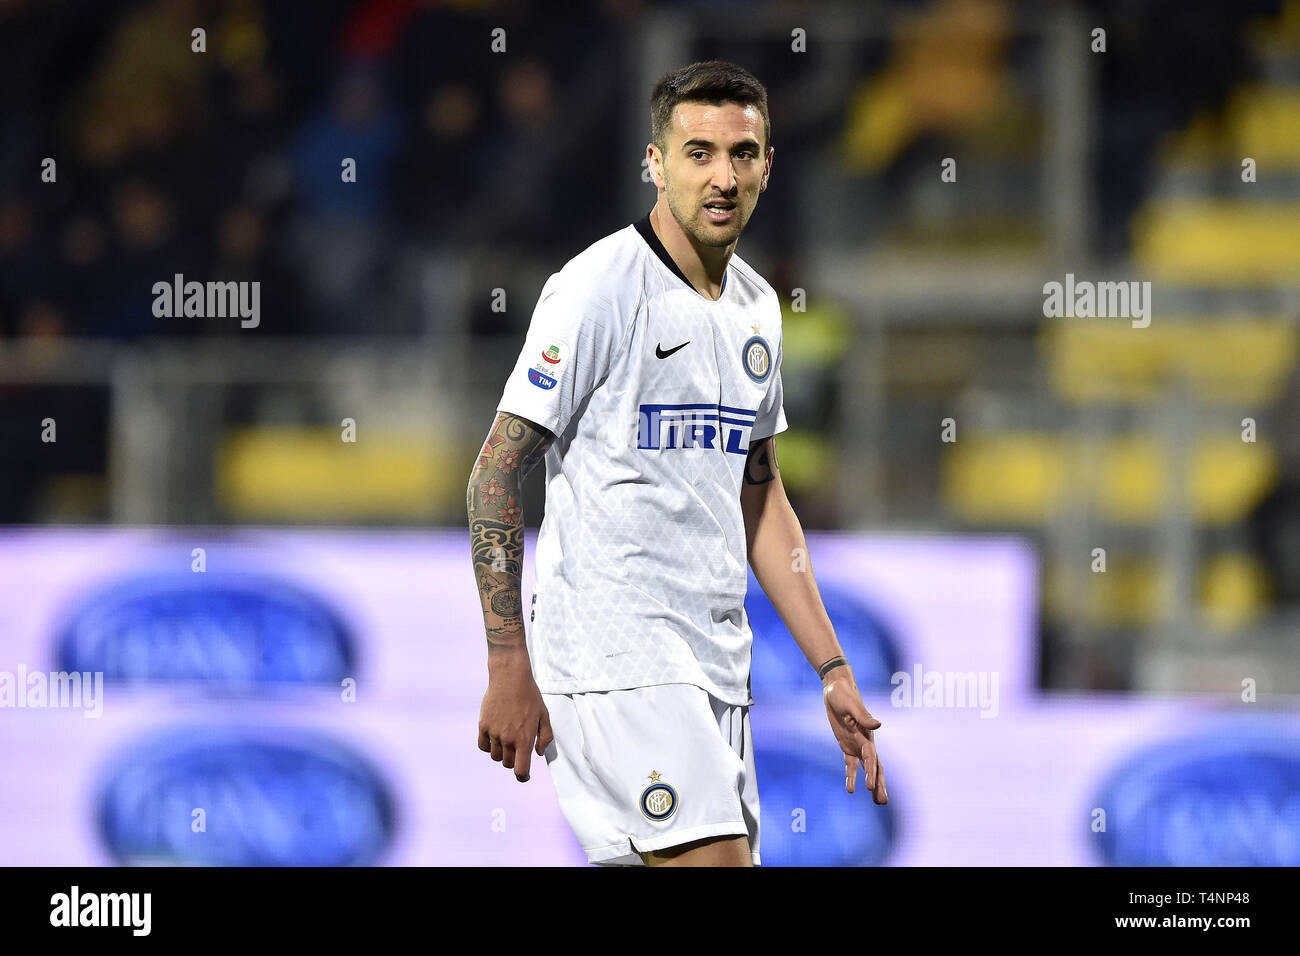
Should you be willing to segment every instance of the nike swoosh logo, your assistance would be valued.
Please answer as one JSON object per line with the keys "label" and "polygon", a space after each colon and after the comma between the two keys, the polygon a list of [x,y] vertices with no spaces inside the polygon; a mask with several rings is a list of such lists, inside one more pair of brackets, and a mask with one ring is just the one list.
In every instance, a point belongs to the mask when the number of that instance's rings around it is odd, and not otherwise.
{"label": "nike swoosh logo", "polygon": [[662,359],[669,357],[677,351],[691,343],[689,339],[688,341],[667,350],[663,350],[660,345],[657,344],[656,349],[656,354],[657,358]]}

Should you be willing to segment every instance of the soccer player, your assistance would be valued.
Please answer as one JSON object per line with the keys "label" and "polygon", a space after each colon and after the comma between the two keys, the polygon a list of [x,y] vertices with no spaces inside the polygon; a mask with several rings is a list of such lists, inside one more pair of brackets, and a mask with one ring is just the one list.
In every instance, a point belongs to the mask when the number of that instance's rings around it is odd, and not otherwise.
{"label": "soccer player", "polygon": [[[766,90],[750,73],[725,61],[696,63],[662,77],[651,94],[653,138],[646,155],[659,196],[648,216],[592,244],[547,280],[466,489],[473,558],[487,632],[489,679],[478,725],[478,746],[527,782],[532,751],[546,759],[564,813],[592,864],[759,865],[759,806],[749,719],[751,634],[743,605],[749,565],[823,684],[826,713],[844,757],[847,791],[853,794],[859,763],[877,805],[888,801],[872,734],[881,724],[866,711],[804,556],[806,539],[782,487],[773,437],[786,428],[780,375],[782,314],[777,294],[734,250],[770,175],[773,157]],[[522,481],[529,468],[546,460],[546,507],[536,546],[530,649],[526,642],[520,579],[523,557]]]}

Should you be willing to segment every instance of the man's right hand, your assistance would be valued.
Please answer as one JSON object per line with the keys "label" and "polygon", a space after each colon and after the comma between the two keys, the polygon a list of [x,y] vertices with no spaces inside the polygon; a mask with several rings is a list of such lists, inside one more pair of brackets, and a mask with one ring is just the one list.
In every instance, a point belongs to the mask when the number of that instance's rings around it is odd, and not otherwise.
{"label": "man's right hand", "polygon": [[492,759],[514,770],[518,782],[528,781],[533,748],[540,757],[553,739],[548,713],[533,677],[526,649],[494,649],[490,663],[489,685],[482,702],[480,713],[478,743],[479,749],[491,754]]}

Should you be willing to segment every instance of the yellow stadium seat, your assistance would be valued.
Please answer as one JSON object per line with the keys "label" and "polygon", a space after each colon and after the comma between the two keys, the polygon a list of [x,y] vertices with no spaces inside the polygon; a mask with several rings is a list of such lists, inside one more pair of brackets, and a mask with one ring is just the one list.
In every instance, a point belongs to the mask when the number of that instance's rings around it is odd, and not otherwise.
{"label": "yellow stadium seat", "polygon": [[1202,170],[1223,167],[1239,168],[1241,160],[1249,156],[1257,163],[1257,176],[1267,176],[1279,171],[1292,171],[1300,167],[1300,90],[1290,87],[1255,84],[1243,84],[1234,89],[1222,107],[1208,108],[1199,112],[1187,126],[1169,135],[1159,153],[1159,163],[1167,170]]}
{"label": "yellow stadium seat", "polygon": [[[1089,625],[1106,628],[1151,626],[1159,621],[1166,598],[1164,589],[1171,583],[1168,571],[1156,557],[1113,551],[1108,556],[1105,573],[1088,573],[1080,579],[1075,568],[1068,572],[1050,560],[1044,570],[1044,610],[1054,616],[1070,615],[1082,617]],[[1257,620],[1268,608],[1268,574],[1255,556],[1240,552],[1222,552],[1206,556],[1197,572],[1197,612],[1202,624],[1210,631],[1225,637]],[[1067,603],[1065,588],[1069,579],[1082,583],[1083,592]]]}
{"label": "yellow stadium seat", "polygon": [[[943,500],[955,515],[970,522],[1037,524],[1051,519],[1065,505],[1076,500],[1094,508],[1107,521],[1145,526],[1160,521],[1169,484],[1163,438],[1140,435],[1105,440],[1096,461],[1077,461],[1070,442],[1053,434],[1017,432],[965,437],[951,447],[942,464],[941,485]],[[1205,524],[1235,523],[1249,513],[1276,483],[1278,471],[1276,448],[1266,440],[1249,444],[1231,436],[1203,435],[1191,450],[1190,501],[1194,521]]]}
{"label": "yellow stadium seat", "polygon": [[216,485],[218,501],[232,517],[255,519],[331,520],[374,519],[429,519],[457,504],[463,508],[464,489],[472,462],[472,451],[455,457],[432,436],[423,432],[360,430],[356,443],[341,442],[339,428],[266,426],[233,430],[221,439],[216,454]]}
{"label": "yellow stadium seat", "polygon": [[1154,200],[1146,202],[1133,219],[1133,257],[1137,268],[1145,278],[1240,287],[1263,282],[1300,282],[1300,202],[1257,203],[1217,200]]}
{"label": "yellow stadium seat", "polygon": [[1044,324],[1038,340],[1054,391],[1067,401],[1080,404],[1095,402],[1146,402],[1161,398],[1166,387],[1181,378],[1199,401],[1230,403],[1272,402],[1280,396],[1296,363],[1300,338],[1294,323],[1285,317],[1236,316],[1206,320],[1156,316],[1148,328],[1134,328],[1123,319],[1061,319]]}
{"label": "yellow stadium seat", "polygon": [[1221,633],[1228,633],[1250,624],[1259,618],[1268,606],[1270,585],[1268,572],[1256,556],[1245,552],[1229,551],[1212,555],[1203,564],[1198,584],[1200,605],[1203,621],[1212,629]]}

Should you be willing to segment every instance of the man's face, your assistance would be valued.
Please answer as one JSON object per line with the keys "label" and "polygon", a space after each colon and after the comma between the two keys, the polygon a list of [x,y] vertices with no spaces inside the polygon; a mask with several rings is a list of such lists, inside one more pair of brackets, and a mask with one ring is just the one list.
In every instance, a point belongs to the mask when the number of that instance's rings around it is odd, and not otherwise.
{"label": "man's face", "polygon": [[[736,241],[746,225],[768,180],[774,151],[770,146],[764,155],[762,147],[764,132],[762,116],[755,107],[732,103],[715,106],[705,103],[683,102],[675,107],[662,168],[662,182],[671,212],[686,233],[702,246],[727,246]],[[719,204],[726,207],[715,213],[709,207]]]}

